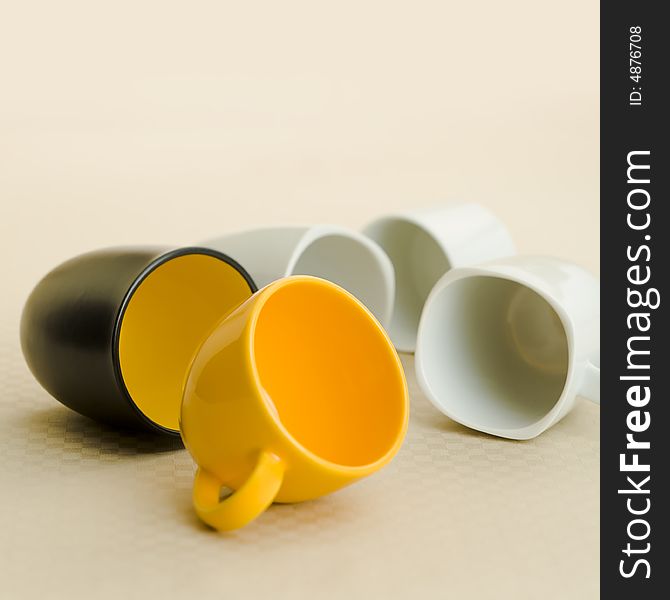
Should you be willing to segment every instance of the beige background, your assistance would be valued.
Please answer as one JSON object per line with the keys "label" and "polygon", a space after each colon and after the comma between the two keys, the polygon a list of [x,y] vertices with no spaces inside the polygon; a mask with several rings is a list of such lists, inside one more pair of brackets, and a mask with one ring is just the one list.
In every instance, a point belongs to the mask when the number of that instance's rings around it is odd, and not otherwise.
{"label": "beige background", "polygon": [[184,243],[258,223],[335,222],[358,228],[380,213],[453,199],[479,200],[506,221],[522,252],[557,254],[598,271],[598,11],[596,2],[568,0],[557,6],[533,1],[295,2],[36,1],[0,2],[0,237],[2,288],[0,299],[0,596],[10,598],[226,597],[475,598],[596,598],[598,590],[598,409],[584,402],[555,429],[528,443],[506,442],[464,430],[436,412],[416,388],[411,357],[403,358],[412,392],[412,421],[407,440],[393,465],[373,478],[330,497],[303,505],[274,507],[256,523],[233,535],[219,536],[198,525],[188,504],[193,464],[186,453],[172,445],[103,429],[63,408],[36,385],[21,359],[16,332],[21,306],[34,281],[57,263],[89,248],[130,243]]}

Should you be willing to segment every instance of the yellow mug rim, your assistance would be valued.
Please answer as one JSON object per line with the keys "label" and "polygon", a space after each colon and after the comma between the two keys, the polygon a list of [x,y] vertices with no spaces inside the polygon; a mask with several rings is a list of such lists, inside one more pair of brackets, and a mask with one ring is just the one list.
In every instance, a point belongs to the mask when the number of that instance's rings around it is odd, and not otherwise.
{"label": "yellow mug rim", "polygon": [[[247,359],[245,363],[247,374],[253,382],[254,392],[264,409],[264,414],[278,434],[306,459],[325,469],[344,475],[355,476],[364,476],[374,472],[390,462],[402,445],[407,430],[409,417],[409,396],[402,363],[386,331],[369,310],[355,296],[334,283],[317,277],[306,275],[296,275],[286,277],[269,284],[258,292],[258,296],[244,330],[244,346]],[[344,465],[327,460],[310,450],[300,443],[282,423],[274,408],[261,391],[263,387],[256,363],[254,343],[257,323],[263,308],[268,299],[281,288],[307,282],[326,287],[343,295],[354,308],[366,314],[377,335],[381,336],[385,342],[386,354],[396,364],[402,386],[403,417],[399,428],[396,432],[393,443],[383,455],[372,463],[361,465]]]}

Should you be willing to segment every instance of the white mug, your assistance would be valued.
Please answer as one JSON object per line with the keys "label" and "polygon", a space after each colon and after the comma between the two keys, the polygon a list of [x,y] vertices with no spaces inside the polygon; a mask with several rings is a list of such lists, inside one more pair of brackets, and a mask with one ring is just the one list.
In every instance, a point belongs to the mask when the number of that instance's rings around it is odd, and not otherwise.
{"label": "white mug", "polygon": [[311,227],[301,226],[269,227],[233,233],[203,242],[198,245],[213,249],[226,248],[226,253],[244,267],[260,289],[275,280],[292,275],[311,275],[336,283],[357,297],[385,327],[391,318],[395,289],[395,281],[393,267],[389,258],[377,244],[359,232],[342,227],[330,225],[316,225]]}
{"label": "white mug", "polygon": [[477,204],[467,203],[389,215],[376,220],[364,228],[363,232],[381,246],[389,256],[395,269],[396,285],[394,308],[389,328],[389,334],[398,351],[411,352],[415,350],[417,329],[424,302],[437,280],[451,268],[467,266],[500,257],[512,255],[515,251],[511,237],[503,223],[485,208]]}
{"label": "white mug", "polygon": [[419,326],[415,366],[419,385],[433,404],[450,418],[468,427],[504,438],[527,439],[535,437],[557,422],[571,410],[579,394],[599,404],[599,349],[600,293],[597,278],[579,266],[554,258],[523,256],[497,260],[479,266],[452,270],[437,283],[427,300]]}

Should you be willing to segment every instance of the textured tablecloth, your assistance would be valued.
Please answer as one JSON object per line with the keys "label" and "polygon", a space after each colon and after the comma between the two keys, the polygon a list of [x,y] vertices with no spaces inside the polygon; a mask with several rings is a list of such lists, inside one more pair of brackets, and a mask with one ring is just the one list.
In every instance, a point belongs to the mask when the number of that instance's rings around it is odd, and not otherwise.
{"label": "textured tablecloth", "polygon": [[193,463],[176,441],[120,434],[70,412],[45,393],[28,373],[17,342],[21,306],[38,277],[68,257],[96,247],[134,243],[185,244],[256,224],[332,222],[359,228],[381,213],[457,199],[480,201],[507,222],[521,252],[560,255],[598,272],[598,4],[567,0],[560,7],[532,0],[390,3],[376,0],[243,2],[123,0],[110,4],[31,0],[5,4],[0,21],[0,494],[0,598],[112,599],[157,598],[321,598],[592,599],[598,596],[599,504],[599,408],[582,400],[565,420],[532,442],[510,442],[466,430],[435,411],[416,386],[412,356],[403,357],[411,391],[411,420],[407,439],[395,460],[382,472],[332,496],[299,505],[275,506],[249,527],[223,536],[200,525],[190,506]]}
{"label": "textured tablecloth", "polygon": [[199,523],[189,503],[194,463],[178,441],[143,435],[121,434],[77,415],[48,398],[29,377],[18,356],[3,352],[1,366],[4,399],[0,406],[0,438],[2,442],[0,513],[1,597],[116,598],[180,597],[367,598],[580,598],[597,596],[599,409],[583,400],[565,420],[533,442],[510,442],[470,431],[440,415],[416,388],[411,357],[403,358],[411,389],[411,421],[405,444],[390,466],[374,476],[326,498],[297,505],[277,505],[245,529],[229,534],[216,534]]}

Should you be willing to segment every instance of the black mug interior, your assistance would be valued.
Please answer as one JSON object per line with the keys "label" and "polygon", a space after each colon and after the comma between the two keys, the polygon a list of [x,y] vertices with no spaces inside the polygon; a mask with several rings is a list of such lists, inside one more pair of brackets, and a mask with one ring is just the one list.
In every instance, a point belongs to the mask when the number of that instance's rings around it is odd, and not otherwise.
{"label": "black mug interior", "polygon": [[251,292],[248,282],[236,268],[214,256],[203,254],[187,254],[172,258],[158,265],[136,285],[125,304],[117,324],[116,351],[120,374],[129,396],[141,412],[153,422],[164,428],[178,431],[181,397],[187,372],[197,349],[214,326],[231,310],[250,296]]}

